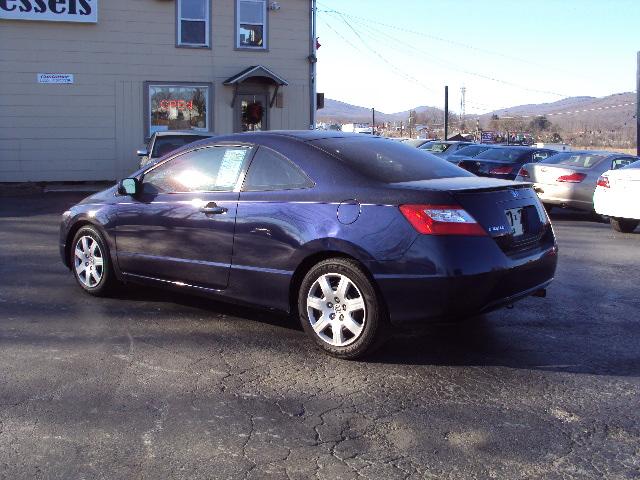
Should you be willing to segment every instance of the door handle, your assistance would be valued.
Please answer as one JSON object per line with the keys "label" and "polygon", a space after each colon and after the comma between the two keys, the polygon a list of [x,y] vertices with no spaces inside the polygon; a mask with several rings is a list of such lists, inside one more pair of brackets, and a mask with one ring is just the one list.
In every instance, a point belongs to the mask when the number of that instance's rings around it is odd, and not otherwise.
{"label": "door handle", "polygon": [[228,210],[227,208],[218,206],[215,202],[211,202],[206,205],[200,208],[200,212],[205,213],[205,215],[223,214],[227,212]]}

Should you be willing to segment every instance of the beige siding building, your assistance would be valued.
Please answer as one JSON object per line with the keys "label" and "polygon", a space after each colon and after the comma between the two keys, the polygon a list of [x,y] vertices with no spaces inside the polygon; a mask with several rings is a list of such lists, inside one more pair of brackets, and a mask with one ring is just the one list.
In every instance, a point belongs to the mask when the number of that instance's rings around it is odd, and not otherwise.
{"label": "beige siding building", "polygon": [[312,0],[90,0],[0,0],[0,182],[96,180],[118,179],[137,169],[136,151],[153,132],[192,129],[219,133],[263,129],[308,129],[313,124],[315,94],[312,80],[314,56]]}

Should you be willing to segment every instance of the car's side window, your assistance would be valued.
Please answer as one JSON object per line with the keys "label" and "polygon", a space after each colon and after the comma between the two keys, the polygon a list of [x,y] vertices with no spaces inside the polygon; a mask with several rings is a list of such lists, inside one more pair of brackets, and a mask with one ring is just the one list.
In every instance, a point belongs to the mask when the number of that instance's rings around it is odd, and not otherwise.
{"label": "car's side window", "polygon": [[626,166],[634,162],[637,159],[630,157],[619,157],[621,158],[617,158],[612,161],[612,169],[618,169]]}
{"label": "car's side window", "polygon": [[162,164],[146,173],[143,179],[144,193],[174,193],[208,191],[232,191],[235,187],[244,164],[251,151],[251,147],[235,146],[213,146],[199,149],[182,154]]}
{"label": "car's side window", "polygon": [[253,159],[244,182],[243,191],[289,190],[293,189],[308,188],[314,185],[313,183],[300,168],[284,157],[274,151],[264,147],[260,147]]}
{"label": "car's side window", "polygon": [[532,155],[532,161],[537,162],[545,159],[549,157],[551,152],[547,151],[534,151]]}

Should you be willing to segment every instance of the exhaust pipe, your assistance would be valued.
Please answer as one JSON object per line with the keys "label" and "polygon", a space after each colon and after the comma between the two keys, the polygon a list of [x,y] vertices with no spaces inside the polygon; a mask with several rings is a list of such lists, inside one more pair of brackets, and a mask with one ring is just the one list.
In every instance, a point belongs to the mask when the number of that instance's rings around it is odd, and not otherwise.
{"label": "exhaust pipe", "polygon": [[546,298],[546,294],[547,294],[546,288],[545,288],[535,291],[532,295],[532,296],[542,298]]}

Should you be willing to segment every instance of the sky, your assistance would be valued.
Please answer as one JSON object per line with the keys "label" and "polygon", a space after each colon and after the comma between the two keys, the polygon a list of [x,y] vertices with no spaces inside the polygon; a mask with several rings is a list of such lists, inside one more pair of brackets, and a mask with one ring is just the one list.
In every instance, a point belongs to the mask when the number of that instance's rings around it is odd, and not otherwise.
{"label": "sky", "polygon": [[600,96],[636,90],[637,53],[640,49],[640,0],[318,0],[317,31],[321,46],[318,52],[318,90],[330,98],[388,113],[403,111],[421,105],[444,107],[444,85],[449,85],[449,105],[451,110],[460,112],[461,88],[466,87],[466,113],[479,113],[522,104],[553,102],[569,96]]}

